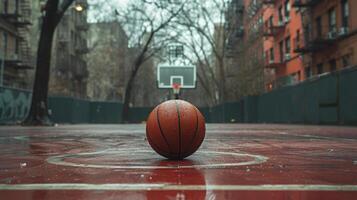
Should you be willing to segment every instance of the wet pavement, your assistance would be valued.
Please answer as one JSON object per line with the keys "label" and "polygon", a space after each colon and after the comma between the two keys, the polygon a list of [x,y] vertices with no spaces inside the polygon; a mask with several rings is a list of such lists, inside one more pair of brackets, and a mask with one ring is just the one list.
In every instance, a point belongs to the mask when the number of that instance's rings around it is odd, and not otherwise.
{"label": "wet pavement", "polygon": [[203,145],[195,154],[182,161],[169,161],[158,155],[152,150],[145,139],[145,125],[81,125],[40,128],[8,127],[0,127],[0,199],[150,199],[172,199],[183,200],[192,199],[196,200],[205,199],[243,199],[290,200],[321,199],[326,200],[357,199],[357,128],[324,126],[252,125],[228,124],[207,124],[207,133]]}

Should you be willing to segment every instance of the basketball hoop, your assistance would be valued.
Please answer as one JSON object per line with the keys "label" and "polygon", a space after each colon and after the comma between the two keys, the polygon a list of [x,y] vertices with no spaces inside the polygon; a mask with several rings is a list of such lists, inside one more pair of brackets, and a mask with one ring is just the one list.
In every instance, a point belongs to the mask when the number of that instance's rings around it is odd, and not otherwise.
{"label": "basketball hoop", "polygon": [[175,99],[179,99],[179,96],[181,85],[177,83],[173,83],[175,84],[172,84],[173,91],[174,93]]}

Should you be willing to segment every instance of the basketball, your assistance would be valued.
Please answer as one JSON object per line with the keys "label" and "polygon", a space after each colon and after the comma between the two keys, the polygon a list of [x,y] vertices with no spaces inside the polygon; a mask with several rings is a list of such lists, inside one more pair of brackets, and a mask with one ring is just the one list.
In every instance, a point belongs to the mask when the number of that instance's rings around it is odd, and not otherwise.
{"label": "basketball", "polygon": [[205,136],[205,121],[203,116],[195,106],[183,100],[169,100],[158,105],[150,114],[147,120],[146,129],[146,137],[151,147],[159,154],[169,159],[180,160],[185,158],[191,155],[199,148],[203,141]]}

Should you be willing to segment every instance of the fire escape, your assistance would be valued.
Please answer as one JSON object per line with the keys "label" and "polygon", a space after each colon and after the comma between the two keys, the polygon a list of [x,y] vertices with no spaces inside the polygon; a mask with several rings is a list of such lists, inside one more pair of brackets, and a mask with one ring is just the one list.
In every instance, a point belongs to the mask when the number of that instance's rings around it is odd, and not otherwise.
{"label": "fire escape", "polygon": [[304,54],[317,52],[334,44],[337,40],[340,35],[336,27],[332,26],[325,26],[319,25],[313,17],[313,11],[316,5],[322,2],[321,0],[295,0],[292,6],[296,8],[300,9],[302,17],[303,29],[301,33],[296,36],[293,40],[293,46],[294,52]]}
{"label": "fire escape", "polygon": [[244,35],[243,18],[244,7],[241,1],[237,0],[233,0],[231,4],[231,6],[226,15],[227,21],[225,25],[225,32],[227,33],[226,46],[225,44],[226,52],[226,57],[230,58],[234,58],[235,57],[240,53],[242,49],[240,40],[241,41],[242,40]]}
{"label": "fire escape", "polygon": [[308,7],[312,7],[316,5],[320,2],[322,1],[320,0],[294,0],[293,4],[292,5],[292,6],[297,8]]}
{"label": "fire escape", "polygon": [[12,66],[18,69],[33,69],[33,63],[29,41],[29,25],[31,25],[31,0],[18,0],[16,3],[16,7],[15,12],[11,13],[2,13],[2,17],[16,28],[18,37],[16,45],[16,50],[15,54],[10,55],[6,58],[5,62],[10,66]]}

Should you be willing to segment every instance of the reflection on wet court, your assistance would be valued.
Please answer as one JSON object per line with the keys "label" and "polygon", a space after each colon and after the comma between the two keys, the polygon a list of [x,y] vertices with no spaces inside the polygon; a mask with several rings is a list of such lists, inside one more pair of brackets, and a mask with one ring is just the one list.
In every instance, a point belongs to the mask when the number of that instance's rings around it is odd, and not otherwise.
{"label": "reflection on wet court", "polygon": [[195,154],[182,161],[171,161],[157,155],[150,147],[145,138],[145,125],[89,125],[61,126],[54,128],[35,128],[1,127],[0,132],[0,195],[6,199],[171,199],[260,199],[352,199],[357,193],[357,162],[356,128],[308,126],[270,125],[208,124],[205,142]]}

